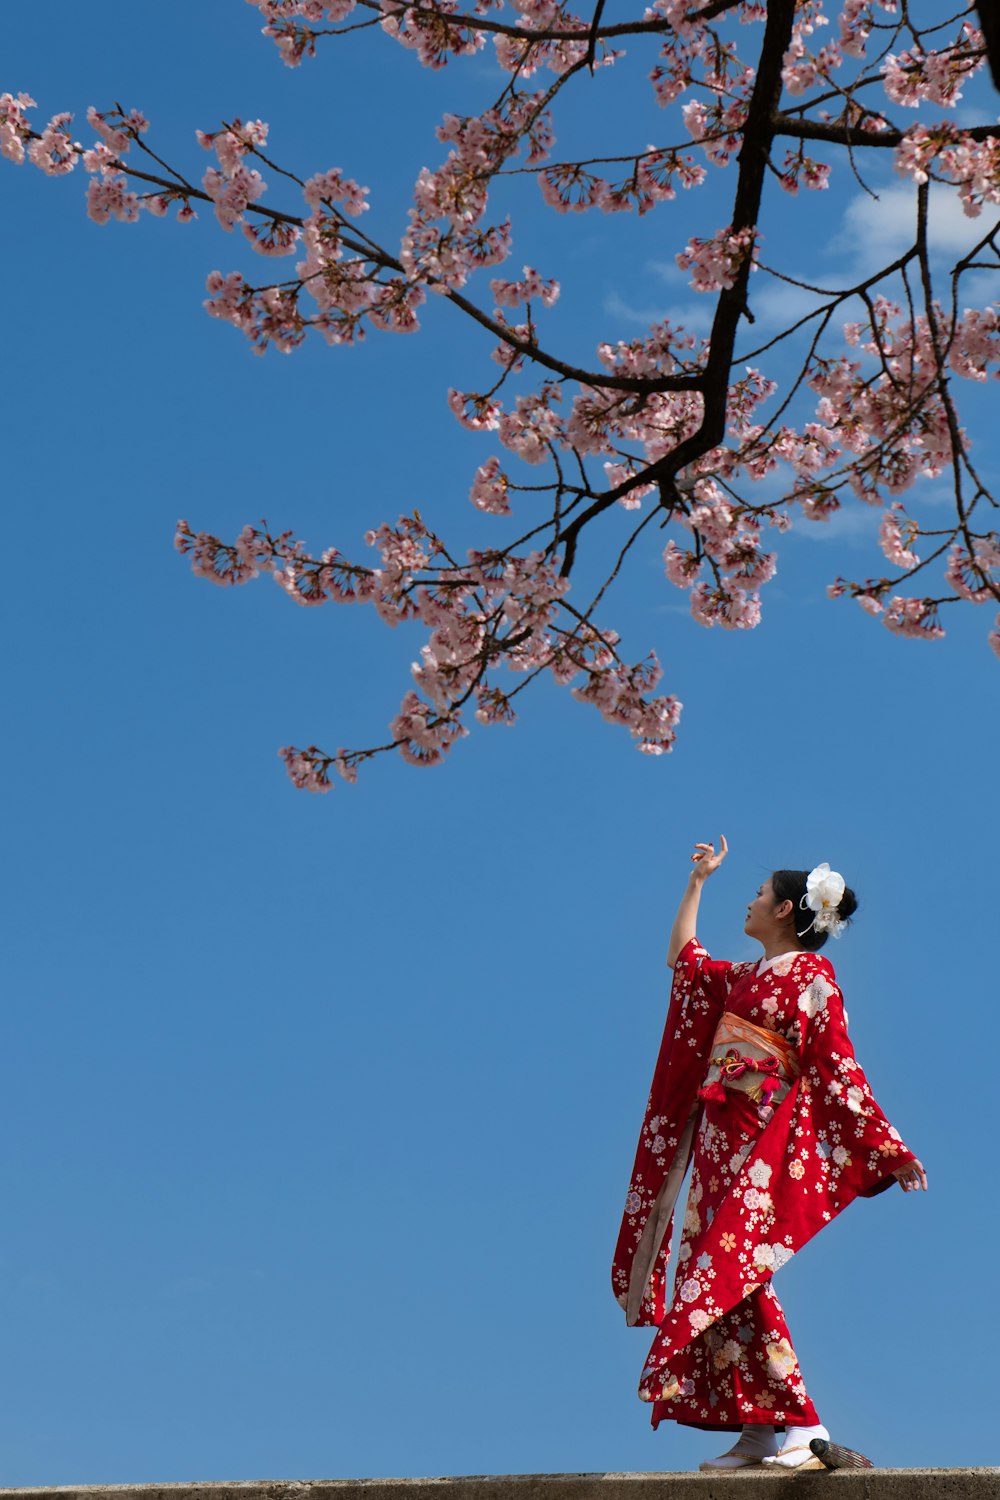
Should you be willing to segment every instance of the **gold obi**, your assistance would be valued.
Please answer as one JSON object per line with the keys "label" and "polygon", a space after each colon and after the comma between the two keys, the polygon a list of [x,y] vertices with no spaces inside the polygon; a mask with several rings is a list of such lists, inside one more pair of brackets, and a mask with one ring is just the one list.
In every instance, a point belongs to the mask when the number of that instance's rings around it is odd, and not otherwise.
{"label": "gold obi", "polygon": [[773,1108],[782,1102],[800,1071],[797,1049],[785,1038],[730,1012],[725,1012],[717,1027],[712,1045],[709,1069],[699,1095],[702,1099],[724,1103],[727,1090],[741,1090],[758,1104],[761,1114],[769,1118]]}

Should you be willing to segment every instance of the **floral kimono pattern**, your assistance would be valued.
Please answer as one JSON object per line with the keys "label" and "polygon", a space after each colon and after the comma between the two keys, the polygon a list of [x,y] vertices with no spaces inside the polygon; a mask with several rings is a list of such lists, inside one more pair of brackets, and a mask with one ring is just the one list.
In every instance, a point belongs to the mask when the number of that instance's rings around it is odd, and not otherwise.
{"label": "floral kimono pattern", "polygon": [[[704,1427],[736,1429],[748,1422],[808,1425],[818,1420],[804,1385],[781,1308],[770,1284],[774,1272],[857,1195],[871,1196],[892,1185],[894,1169],[914,1159],[878,1107],[848,1037],[843,1003],[831,963],[819,954],[794,952],[756,964],[715,962],[695,939],[677,957],[668,1017],[638,1146],[613,1268],[613,1288],[630,1324],[658,1327],[638,1391],[652,1406],[653,1426],[664,1418]],[[671,1305],[666,1304],[666,1276],[675,1201],[689,1161],[692,1169]],[[715,1038],[736,1035],[774,1041],[771,1048],[721,1048]]]}

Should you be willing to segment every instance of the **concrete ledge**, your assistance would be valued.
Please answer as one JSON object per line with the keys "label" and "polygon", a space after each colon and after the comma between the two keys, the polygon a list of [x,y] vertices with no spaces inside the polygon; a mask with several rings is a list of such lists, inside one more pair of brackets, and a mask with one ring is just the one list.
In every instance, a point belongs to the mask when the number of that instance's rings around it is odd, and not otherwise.
{"label": "concrete ledge", "polygon": [[819,1500],[823,1489],[830,1500],[829,1486],[836,1486],[836,1500],[1000,1500],[1000,1468],[928,1469],[886,1469],[862,1471],[818,1471],[776,1475],[759,1471],[724,1475],[692,1473],[599,1473],[392,1479],[221,1482],[0,1489],[0,1499],[23,1500],[780,1500]]}

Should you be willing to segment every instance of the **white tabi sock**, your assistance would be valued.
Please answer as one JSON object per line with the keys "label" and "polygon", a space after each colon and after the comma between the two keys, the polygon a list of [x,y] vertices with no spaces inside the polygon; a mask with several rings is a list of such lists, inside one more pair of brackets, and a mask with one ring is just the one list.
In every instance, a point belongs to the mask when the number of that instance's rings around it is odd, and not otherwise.
{"label": "white tabi sock", "polygon": [[744,1424],[741,1434],[732,1451],[754,1457],[762,1457],[766,1455],[774,1455],[778,1450],[778,1443],[774,1426],[769,1424]]}
{"label": "white tabi sock", "polygon": [[808,1445],[812,1439],[829,1439],[829,1431],[821,1424],[807,1426],[790,1426],[786,1427],[781,1448],[777,1455],[765,1460],[770,1466],[798,1467],[812,1456]]}

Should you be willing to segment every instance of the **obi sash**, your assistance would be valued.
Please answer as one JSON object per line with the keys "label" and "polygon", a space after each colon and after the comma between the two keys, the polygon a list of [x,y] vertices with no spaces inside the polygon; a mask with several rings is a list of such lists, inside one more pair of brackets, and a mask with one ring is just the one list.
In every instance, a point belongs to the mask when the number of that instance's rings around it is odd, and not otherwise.
{"label": "obi sash", "polygon": [[758,1104],[760,1112],[769,1115],[785,1097],[800,1071],[797,1048],[784,1037],[754,1024],[731,1012],[725,1012],[718,1025],[712,1043],[709,1069],[698,1096],[703,1099],[724,1104],[727,1090],[741,1090]]}

